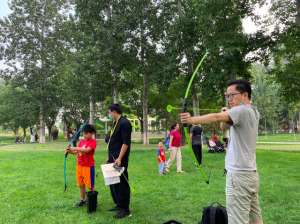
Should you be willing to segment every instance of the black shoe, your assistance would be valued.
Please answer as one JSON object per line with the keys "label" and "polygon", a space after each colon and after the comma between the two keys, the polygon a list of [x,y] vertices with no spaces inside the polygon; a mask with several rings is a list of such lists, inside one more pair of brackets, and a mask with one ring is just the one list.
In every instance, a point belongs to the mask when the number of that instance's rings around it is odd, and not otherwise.
{"label": "black shoe", "polygon": [[120,210],[121,210],[121,208],[117,206],[116,206],[112,208],[107,211],[114,212],[116,211],[116,212]]}
{"label": "black shoe", "polygon": [[121,210],[120,209],[114,217],[114,218],[118,219],[122,219],[126,217],[131,217],[131,214],[129,210],[122,209]]}
{"label": "black shoe", "polygon": [[84,200],[80,200],[79,202],[75,204],[75,207],[82,207],[86,205],[88,203]]}

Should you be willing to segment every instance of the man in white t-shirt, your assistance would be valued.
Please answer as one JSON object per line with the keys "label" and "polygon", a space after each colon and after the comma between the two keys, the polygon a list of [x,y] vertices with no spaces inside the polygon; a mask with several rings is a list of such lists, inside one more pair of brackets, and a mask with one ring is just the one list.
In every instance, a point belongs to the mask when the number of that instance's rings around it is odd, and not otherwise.
{"label": "man in white t-shirt", "polygon": [[225,167],[227,171],[226,182],[226,204],[228,215],[228,224],[263,224],[261,212],[259,204],[258,194],[259,190],[259,177],[256,165],[256,140],[258,132],[259,114],[256,108],[251,105],[251,86],[249,82],[244,80],[235,80],[228,84],[225,95],[229,108],[225,111],[218,113],[214,113],[202,116],[191,117],[190,113],[184,113],[180,114],[182,123],[195,124],[206,124],[216,122],[224,122],[230,125],[230,135],[225,162]]}

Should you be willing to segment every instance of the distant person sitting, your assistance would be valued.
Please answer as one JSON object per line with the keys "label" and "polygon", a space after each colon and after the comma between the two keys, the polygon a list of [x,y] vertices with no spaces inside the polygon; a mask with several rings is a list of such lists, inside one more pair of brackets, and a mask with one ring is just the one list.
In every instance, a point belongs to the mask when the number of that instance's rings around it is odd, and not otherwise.
{"label": "distant person sitting", "polygon": [[208,150],[209,153],[213,153],[218,151],[218,149],[215,142],[213,140],[209,139],[207,142]]}
{"label": "distant person sitting", "polygon": [[216,133],[215,131],[214,131],[211,137],[211,140],[215,142],[215,144],[219,147],[224,147],[223,143],[221,142],[219,137]]}
{"label": "distant person sitting", "polygon": [[190,134],[192,146],[193,151],[196,158],[198,162],[198,164],[202,164],[202,127],[195,125],[191,128]]}
{"label": "distant person sitting", "polygon": [[217,135],[215,131],[214,131],[211,137],[208,142],[209,152],[223,152],[225,151],[224,146],[220,140],[219,141],[219,136]]}

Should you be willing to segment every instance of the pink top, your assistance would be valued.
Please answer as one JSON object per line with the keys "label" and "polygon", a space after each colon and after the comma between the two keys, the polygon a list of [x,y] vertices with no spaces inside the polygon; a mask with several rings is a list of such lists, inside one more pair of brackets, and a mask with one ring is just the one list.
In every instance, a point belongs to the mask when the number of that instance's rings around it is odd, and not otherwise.
{"label": "pink top", "polygon": [[172,143],[171,141],[171,146],[174,147],[180,147],[181,145],[181,135],[179,131],[180,130],[175,130],[177,129],[171,131],[170,136],[174,137],[173,138]]}

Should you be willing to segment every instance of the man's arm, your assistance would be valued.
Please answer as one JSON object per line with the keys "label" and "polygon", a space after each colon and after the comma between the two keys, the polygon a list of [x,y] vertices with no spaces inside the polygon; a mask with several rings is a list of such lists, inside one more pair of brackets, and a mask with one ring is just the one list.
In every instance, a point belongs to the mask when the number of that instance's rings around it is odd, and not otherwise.
{"label": "man's arm", "polygon": [[126,144],[122,144],[121,150],[118,157],[115,161],[115,163],[119,166],[121,166],[121,162],[128,149],[128,145]]}
{"label": "man's arm", "polygon": [[127,123],[125,123],[120,126],[121,130],[121,134],[123,143],[121,147],[121,149],[118,157],[115,161],[115,163],[119,166],[121,166],[122,159],[123,159],[126,153],[131,142],[131,126],[129,122]]}
{"label": "man's arm", "polygon": [[213,113],[201,116],[195,116],[193,117],[189,114],[191,113],[181,113],[180,115],[181,121],[182,123],[193,124],[206,124],[218,122],[224,122],[228,123],[232,122],[230,117],[227,111],[223,112],[217,113]]}
{"label": "man's arm", "polygon": [[[229,129],[230,127],[230,123],[222,122],[220,124],[220,128],[223,132]],[[223,107],[221,111],[221,112],[225,112],[229,109],[227,107]]]}

